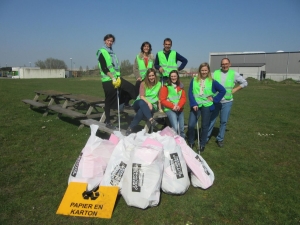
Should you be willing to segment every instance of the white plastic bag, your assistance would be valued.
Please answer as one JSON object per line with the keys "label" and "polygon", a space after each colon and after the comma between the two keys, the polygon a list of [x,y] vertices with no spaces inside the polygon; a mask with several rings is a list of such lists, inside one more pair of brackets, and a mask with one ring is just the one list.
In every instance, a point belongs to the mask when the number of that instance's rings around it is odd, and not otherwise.
{"label": "white plastic bag", "polygon": [[[195,172],[191,172],[191,182],[194,187],[198,187],[203,188],[205,189],[209,187],[213,184],[214,178],[214,174],[213,172],[206,162],[203,158],[203,157],[197,154],[197,156],[195,158],[198,160],[200,164],[203,168],[203,170],[206,175],[203,175],[209,177],[211,184],[209,186],[205,185],[206,184],[202,182],[202,179],[200,179],[193,173]],[[203,173],[202,170],[201,173]]]}
{"label": "white plastic bag", "polygon": [[81,152],[74,165],[69,176],[68,183],[73,182],[79,182],[88,183],[87,192],[93,189],[99,185],[103,177],[103,175],[110,157],[116,145],[112,142],[108,140],[104,140],[96,136],[96,133],[98,129],[98,125],[91,125],[91,134],[85,146]]}
{"label": "white plastic bag", "polygon": [[118,144],[116,146],[111,156],[109,161],[103,178],[101,184],[101,186],[118,186],[120,191],[122,188],[123,175],[124,175],[126,169],[127,169],[130,158],[130,152],[134,149],[135,145],[134,140],[135,136],[136,135],[132,134],[131,135],[120,140]]}
{"label": "white plastic bag", "polygon": [[150,138],[147,138],[144,143],[140,146],[135,147],[131,153],[130,162],[124,174],[124,178],[122,186],[121,193],[127,205],[136,207],[144,209],[150,207],[158,205],[160,198],[160,189],[162,177],[163,167],[163,150],[162,145],[158,142]]}
{"label": "white plastic bag", "polygon": [[208,188],[213,184],[214,180],[214,174],[213,172],[206,162],[201,156],[196,153],[188,146],[183,138],[179,136],[176,136],[175,139],[177,143],[181,146],[181,149],[187,165],[192,172],[191,177],[191,182],[194,187],[199,187],[203,189],[207,189]]}
{"label": "white plastic bag", "polygon": [[188,174],[187,167],[185,160],[182,154],[180,146],[176,142],[174,138],[169,136],[161,136],[158,138],[159,142],[163,144],[164,152],[164,169],[161,188],[162,188],[163,192],[170,194],[184,194],[188,189],[190,185],[190,182]]}

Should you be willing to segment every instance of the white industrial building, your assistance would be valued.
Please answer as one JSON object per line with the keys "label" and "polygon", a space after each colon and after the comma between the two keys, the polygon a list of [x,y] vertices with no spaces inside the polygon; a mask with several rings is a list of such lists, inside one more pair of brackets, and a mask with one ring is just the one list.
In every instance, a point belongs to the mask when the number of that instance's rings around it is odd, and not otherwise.
{"label": "white industrial building", "polygon": [[210,53],[210,57],[209,62],[211,67],[211,71],[213,71],[220,68],[222,58],[229,58],[231,63],[231,69],[235,70],[241,74],[246,78],[248,77],[252,77],[259,80],[266,79],[271,79],[277,81],[281,81],[290,78],[296,80],[300,80],[300,51],[292,52],[287,52],[279,51],[270,53],[262,52],[230,52],[214,53]]}
{"label": "white industrial building", "polygon": [[6,71],[7,75],[5,75],[5,76],[18,79],[23,79],[42,78],[65,78],[66,76],[65,69],[41,69],[38,67],[6,67],[4,68],[0,68],[1,74],[5,74]]}

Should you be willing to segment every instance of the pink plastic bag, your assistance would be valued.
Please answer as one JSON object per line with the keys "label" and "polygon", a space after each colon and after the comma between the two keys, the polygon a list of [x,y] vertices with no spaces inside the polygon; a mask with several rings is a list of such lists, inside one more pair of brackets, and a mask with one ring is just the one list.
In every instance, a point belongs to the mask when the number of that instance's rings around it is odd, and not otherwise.
{"label": "pink plastic bag", "polygon": [[81,152],[74,165],[69,176],[68,183],[73,182],[79,182],[88,183],[87,191],[91,190],[99,185],[102,179],[109,160],[118,140],[113,135],[114,142],[107,140],[102,139],[96,136],[96,133],[98,129],[98,125],[91,125],[91,134],[85,146]]}
{"label": "pink plastic bag", "polygon": [[213,184],[214,180],[214,173],[203,158],[192,150],[187,144],[185,140],[181,137],[180,136],[176,136],[175,138],[176,142],[180,145],[183,155],[185,159],[186,163],[192,172],[191,177],[191,182],[194,187],[199,187],[203,189],[207,189],[208,188]]}

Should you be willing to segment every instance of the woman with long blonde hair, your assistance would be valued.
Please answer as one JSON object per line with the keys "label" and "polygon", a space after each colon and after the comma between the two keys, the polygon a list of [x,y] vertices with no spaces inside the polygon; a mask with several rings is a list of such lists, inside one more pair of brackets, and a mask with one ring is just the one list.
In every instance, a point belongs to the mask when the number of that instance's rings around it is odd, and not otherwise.
{"label": "woman with long blonde hair", "polygon": [[190,112],[188,124],[188,143],[191,148],[195,147],[194,146],[195,136],[195,126],[197,123],[200,116],[201,116],[201,130],[200,145],[198,148],[199,154],[204,151],[210,122],[210,118],[211,114],[214,109],[214,103],[220,102],[226,92],[225,88],[216,81],[212,79],[209,63],[201,63],[198,69],[198,75],[191,80],[189,88],[189,92]]}
{"label": "woman with long blonde hair", "polygon": [[158,97],[161,86],[161,84],[158,80],[155,69],[151,68],[147,70],[147,72],[145,78],[141,84],[140,87],[139,95],[133,105],[133,109],[135,110],[136,114],[133,120],[128,128],[126,132],[126,136],[133,132],[132,130],[145,116],[148,122],[149,121],[152,126],[157,126],[157,122],[154,120],[153,116],[154,112],[158,110],[159,106],[159,99]]}

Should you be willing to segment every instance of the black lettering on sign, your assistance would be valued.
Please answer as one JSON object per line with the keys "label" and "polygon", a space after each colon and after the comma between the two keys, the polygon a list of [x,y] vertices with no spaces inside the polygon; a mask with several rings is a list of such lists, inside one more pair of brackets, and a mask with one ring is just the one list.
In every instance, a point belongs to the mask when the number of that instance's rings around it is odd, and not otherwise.
{"label": "black lettering on sign", "polygon": [[80,162],[83,154],[82,151],[76,161],[71,173],[71,176],[76,177],[78,171],[79,165]]}
{"label": "black lettering on sign", "polygon": [[209,171],[208,170],[204,164],[204,163],[199,156],[198,154],[195,158],[200,162],[203,168],[205,173],[208,175],[210,175]]}
{"label": "black lettering on sign", "polygon": [[121,161],[120,164],[115,167],[111,174],[111,179],[110,184],[113,186],[117,186],[121,180],[125,171],[125,170],[127,166],[127,164],[125,164],[125,163]]}
{"label": "black lettering on sign", "polygon": [[176,175],[177,179],[183,178],[184,177],[181,164],[179,158],[178,153],[173,153],[171,154],[170,155],[170,159],[171,157],[170,164],[171,169]]}
{"label": "black lettering on sign", "polygon": [[70,207],[79,208],[93,209],[92,208],[93,204],[89,204],[77,203],[71,202]]}
{"label": "black lettering on sign", "polygon": [[85,215],[90,216],[97,216],[97,213],[99,212],[95,211],[82,210],[78,210],[72,209],[70,213],[70,215],[80,215],[87,216]]}
{"label": "black lettering on sign", "polygon": [[143,185],[144,175],[144,174],[141,169],[141,164],[133,163],[132,166],[132,192],[140,192],[141,190],[141,186]]}
{"label": "black lettering on sign", "polygon": [[101,205],[95,204],[94,209],[96,210],[101,209],[102,210],[103,209],[103,205]]}

